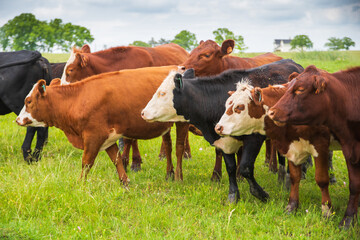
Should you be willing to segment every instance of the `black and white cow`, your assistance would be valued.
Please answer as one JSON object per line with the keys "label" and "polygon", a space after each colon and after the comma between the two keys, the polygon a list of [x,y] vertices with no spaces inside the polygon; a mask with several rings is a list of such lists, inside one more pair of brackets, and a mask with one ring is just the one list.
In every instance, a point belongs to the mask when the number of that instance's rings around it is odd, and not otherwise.
{"label": "black and white cow", "polygon": [[[195,78],[194,71],[190,69],[185,72],[183,77],[177,73],[173,72],[166,78],[145,108],[142,112],[143,118],[148,121],[186,121],[192,124],[202,132],[204,137],[209,143],[222,150],[229,178],[229,201],[234,202],[238,200],[240,196],[236,180],[236,169],[235,154],[243,144],[243,150],[240,165],[240,172],[247,180],[250,186],[250,192],[256,197],[265,202],[269,197],[256,181],[254,177],[254,163],[266,136],[259,134],[255,134],[238,137],[221,137],[215,132],[214,128],[225,110],[225,104],[229,91],[235,91],[237,82],[246,79],[254,86],[263,87],[267,87],[268,85],[286,83],[289,75],[294,72],[302,72],[303,68],[291,60],[286,59],[251,69],[245,70],[228,70],[216,76],[208,77]],[[282,159],[284,165],[285,160]]]}
{"label": "black and white cow", "polygon": [[[50,83],[51,75],[51,68],[49,63],[38,51],[33,51],[21,50],[23,51],[9,52],[0,52],[0,115],[4,115],[13,112],[18,115],[23,107],[25,98],[36,82],[41,79],[45,79],[48,85]],[[22,150],[24,158],[27,162],[33,161],[33,160],[37,161],[40,153],[44,145],[48,135],[48,128],[40,128],[28,127],[25,139],[22,146]],[[37,143],[33,152],[31,155],[31,143],[36,132],[37,132]]]}

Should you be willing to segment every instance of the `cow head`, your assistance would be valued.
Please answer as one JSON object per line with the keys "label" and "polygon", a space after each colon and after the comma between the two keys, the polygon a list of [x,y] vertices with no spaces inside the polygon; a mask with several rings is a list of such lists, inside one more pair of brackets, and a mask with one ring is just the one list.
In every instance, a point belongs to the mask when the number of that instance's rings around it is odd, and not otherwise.
{"label": "cow head", "polygon": [[283,96],[270,110],[268,114],[270,118],[277,122],[288,122],[294,124],[323,124],[330,110],[329,105],[330,101],[325,91],[327,87],[327,76],[326,72],[318,69],[312,65],[307,67],[304,72],[298,75],[289,83],[289,87]]}
{"label": "cow head", "polygon": [[92,73],[87,71],[82,70],[86,68],[89,60],[89,58],[88,54],[91,53],[89,45],[85,44],[81,49],[77,49],[73,47],[69,58],[64,68],[64,70],[63,74],[61,78],[61,83],[62,85],[67,84],[74,82],[79,81],[87,77],[92,75]]}
{"label": "cow head", "polygon": [[45,98],[46,94],[46,81],[44,80],[40,80],[35,84],[33,88],[30,92],[25,99],[25,103],[23,108],[20,113],[16,119],[17,124],[21,126],[22,126],[45,127],[46,125],[39,116],[41,116],[38,114],[42,111],[39,107],[39,102],[40,102]]}
{"label": "cow head", "polygon": [[[232,95],[227,99],[225,106],[226,109],[225,112],[216,126],[215,131],[220,135],[231,135],[235,136],[246,135],[258,132],[265,135],[264,128],[264,119],[266,112],[268,108],[261,103],[261,99],[257,93],[253,91],[253,87],[246,81],[242,81],[237,84],[237,91],[228,93]],[[255,101],[259,103],[255,105]]]}
{"label": "cow head", "polygon": [[[182,75],[175,71],[171,71],[170,73],[159,87],[151,99],[143,110],[141,114],[142,118],[147,121],[151,122],[155,121],[164,122],[173,121],[177,122],[178,121],[186,121],[183,116],[177,115],[174,107],[173,100],[173,91],[175,88],[178,81],[182,81]],[[184,75],[187,76],[191,74],[194,75],[194,71],[192,69],[185,71]]]}
{"label": "cow head", "polygon": [[193,50],[192,51],[187,61],[182,64],[182,70],[193,68],[195,71],[196,76],[206,76],[215,75],[220,73],[224,70],[223,67],[223,58],[232,52],[234,48],[235,42],[232,40],[226,40],[223,42],[221,47],[215,42],[211,40],[201,41],[198,47]]}

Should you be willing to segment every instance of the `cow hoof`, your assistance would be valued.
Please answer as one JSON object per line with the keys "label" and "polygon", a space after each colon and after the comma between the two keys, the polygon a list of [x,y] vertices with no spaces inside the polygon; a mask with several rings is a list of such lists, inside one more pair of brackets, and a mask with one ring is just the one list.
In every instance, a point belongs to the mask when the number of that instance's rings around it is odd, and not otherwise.
{"label": "cow hoof", "polygon": [[166,155],[161,153],[159,155],[159,159],[160,161],[166,158]]}
{"label": "cow hoof", "polygon": [[286,207],[286,212],[289,214],[296,212],[297,208],[298,210],[298,206],[299,204],[295,201],[291,202],[290,201]]}
{"label": "cow hoof", "polygon": [[221,175],[221,174],[215,171],[214,170],[211,178],[211,181],[216,182],[220,182],[222,176]]}
{"label": "cow hoof", "polygon": [[322,207],[322,216],[327,219],[331,217],[332,213],[331,212],[331,207],[327,206],[329,205],[323,204]]}
{"label": "cow hoof", "polygon": [[330,182],[329,180],[330,184],[335,184],[337,181],[335,176],[332,172],[330,175]]}
{"label": "cow hoof", "polygon": [[166,180],[170,180],[168,179],[173,180],[174,180],[174,175],[175,177],[174,171],[169,171],[171,172],[167,172],[166,179]]}
{"label": "cow hoof", "polygon": [[254,188],[250,187],[250,193],[257,198],[263,202],[267,202],[267,201],[269,198],[269,194],[260,188]]}
{"label": "cow hoof", "polygon": [[228,202],[231,203],[235,203],[235,204],[239,201],[240,197],[239,192],[234,192],[236,193],[229,193],[228,198]]}
{"label": "cow hoof", "polygon": [[41,159],[41,150],[35,148],[33,153],[32,154],[32,161],[37,162]]}
{"label": "cow hoof", "polygon": [[184,159],[186,159],[190,160],[192,158],[191,153],[187,152],[184,152],[184,156],[183,154]]}
{"label": "cow hoof", "polygon": [[136,164],[138,163],[134,164],[134,162],[131,166],[131,170],[135,172],[137,172],[141,170],[141,164]]}
{"label": "cow hoof", "polygon": [[352,216],[345,216],[341,221],[339,225],[339,228],[347,229],[355,223],[355,218]]}

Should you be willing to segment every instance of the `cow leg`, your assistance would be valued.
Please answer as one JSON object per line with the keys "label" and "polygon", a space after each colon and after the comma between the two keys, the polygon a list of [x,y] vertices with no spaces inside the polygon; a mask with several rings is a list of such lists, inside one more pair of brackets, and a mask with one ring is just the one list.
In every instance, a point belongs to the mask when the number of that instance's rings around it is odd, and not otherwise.
{"label": "cow leg", "polygon": [[35,134],[36,130],[36,128],[34,127],[27,127],[26,132],[25,138],[22,145],[22,151],[24,160],[29,164],[32,162],[31,151],[31,144]]}
{"label": "cow leg", "polygon": [[[276,173],[278,170],[277,162],[277,158],[276,156],[277,150],[274,144],[273,145],[270,139],[270,141],[267,138],[266,143],[266,148],[270,148],[270,152],[271,152],[270,156],[269,165],[269,170],[274,173]],[[270,142],[269,145],[268,142]],[[268,151],[268,149],[265,150]]]}
{"label": "cow leg", "polygon": [[124,138],[123,141],[124,141],[124,145],[123,152],[121,156],[121,158],[123,162],[124,169],[127,170],[127,166],[129,165],[129,159],[130,149],[132,145],[133,141],[133,139]]}
{"label": "cow leg", "polygon": [[106,149],[106,151],[108,155],[116,167],[119,178],[122,183],[123,183],[126,187],[129,181],[129,180],[126,173],[124,168],[122,159],[119,159],[119,148],[118,148],[116,143]]}
{"label": "cow leg", "polygon": [[292,161],[288,161],[288,163],[290,174],[290,183],[291,181],[290,194],[288,204],[286,208],[286,210],[289,214],[290,213],[294,211],[297,210],[297,209],[299,205],[299,188],[301,177],[301,165],[295,165]]}
{"label": "cow leg", "polygon": [[[84,139],[84,150],[82,158],[82,171],[80,177],[80,181],[84,176],[84,180],[86,180],[88,172],[89,172],[94,163],[96,157],[99,151],[102,144],[105,140],[106,138],[101,139],[104,141],[100,141],[100,136],[99,138],[91,136],[85,136]],[[96,139],[98,140],[96,142],[95,138]]]}
{"label": "cow leg", "polygon": [[283,185],[285,183],[286,175],[286,174],[285,157],[283,156],[278,152],[277,151],[279,165],[278,174],[278,180],[279,184]]}
{"label": "cow leg", "polygon": [[231,203],[235,203],[239,200],[240,196],[236,179],[236,165],[235,154],[228,154],[222,153],[225,162],[226,168],[229,178],[229,188],[228,201]]}
{"label": "cow leg", "polygon": [[217,149],[215,149],[216,155],[216,159],[214,168],[213,173],[211,179],[211,181],[215,181],[219,182],[222,176],[222,154],[221,150]]}
{"label": "cow leg", "polygon": [[326,148],[325,151],[319,152],[319,156],[315,158],[314,157],[315,167],[315,179],[317,183],[320,188],[322,196],[322,212],[323,216],[327,218],[331,216],[331,206],[332,206],[328,188],[329,184],[328,161],[328,148]]}
{"label": "cow leg", "polygon": [[173,180],[174,178],[174,170],[171,157],[172,148],[172,144],[171,139],[170,130],[162,136],[162,141],[165,149],[167,161],[167,169],[166,180],[171,179]]}
{"label": "cow leg", "polygon": [[175,173],[175,180],[183,180],[182,165],[182,157],[185,156],[184,154],[186,142],[188,139],[189,124],[187,123],[177,122],[176,125],[176,149],[177,165]]}
{"label": "cow leg", "polygon": [[348,203],[345,215],[341,221],[339,225],[339,227],[349,228],[352,224],[353,226],[357,221],[357,215],[358,205],[360,190],[360,162],[356,163],[351,163],[349,159],[347,158],[346,157],[347,169],[348,167],[349,183],[349,188],[350,194]]}
{"label": "cow leg", "polygon": [[185,159],[190,159],[192,158],[190,145],[189,142],[189,137],[188,137],[189,135],[187,130],[185,141],[184,148],[184,154],[183,154]]}
{"label": "cow leg", "polygon": [[166,147],[163,141],[162,140],[159,156],[159,160],[164,160],[162,159],[166,158]]}
{"label": "cow leg", "polygon": [[133,140],[132,143],[132,161],[131,170],[135,172],[141,170],[141,165],[142,161],[138,146],[138,142],[137,140]]}
{"label": "cow leg", "polygon": [[37,142],[34,151],[32,155],[33,160],[37,161],[36,162],[40,160],[41,156],[41,152],[44,146],[47,142],[48,138],[48,127],[38,127],[36,128],[37,134]]}
{"label": "cow leg", "polygon": [[236,176],[238,181],[242,181],[244,177],[241,175],[240,170],[240,166],[242,154],[243,150],[241,146],[240,148],[236,154],[237,160],[237,169]]}
{"label": "cow leg", "polygon": [[334,172],[333,165],[333,151],[331,150],[330,149],[328,157],[329,167],[330,177],[329,175],[330,179],[330,184],[333,184],[337,182]]}
{"label": "cow leg", "polygon": [[272,146],[271,141],[270,139],[266,139],[265,143],[266,151],[265,160],[265,164],[269,164],[271,160],[272,149],[271,146]]}
{"label": "cow leg", "polygon": [[269,197],[268,193],[265,192],[256,181],[254,177],[254,166],[256,158],[258,154],[265,139],[265,136],[258,134],[249,135],[243,136],[243,152],[240,165],[240,171],[241,175],[245,177],[249,184],[250,188],[250,192],[252,195],[265,202]]}

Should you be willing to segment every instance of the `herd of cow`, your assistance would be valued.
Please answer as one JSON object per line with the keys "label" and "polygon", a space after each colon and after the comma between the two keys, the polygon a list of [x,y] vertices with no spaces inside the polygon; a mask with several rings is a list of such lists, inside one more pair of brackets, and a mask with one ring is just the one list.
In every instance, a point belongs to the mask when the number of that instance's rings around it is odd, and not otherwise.
{"label": "herd of cow", "polygon": [[[22,150],[26,161],[37,161],[47,137],[47,127],[54,126],[61,129],[73,146],[83,150],[81,177],[85,178],[92,166],[99,151],[105,150],[116,167],[120,182],[128,184],[126,169],[129,162],[129,150],[133,149],[132,169],[136,171],[141,168],[141,158],[138,150],[137,139],[149,139],[162,136],[161,156],[167,156],[166,177],[182,180],[182,158],[191,156],[188,134],[189,130],[204,137],[216,150],[216,161],[212,177],[215,181],[221,177],[221,161],[223,157],[229,178],[229,202],[237,202],[240,197],[236,179],[241,175],[248,181],[251,194],[264,202],[270,197],[254,179],[254,163],[262,145],[266,139],[267,157],[276,169],[276,152],[279,159],[279,175],[284,175],[285,156],[288,160],[291,183],[290,197],[286,210],[291,213],[299,207],[299,185],[301,177],[301,165],[312,155],[315,161],[315,179],[322,192],[322,211],[325,218],[331,214],[331,200],[329,194],[329,150],[342,150],[347,164],[350,194],[346,212],[339,226],[348,227],[356,222],[360,189],[360,66],[331,74],[312,66],[305,68],[289,59],[284,59],[271,53],[249,58],[230,56],[234,46],[234,40],[227,40],[220,46],[213,41],[208,40],[199,44],[190,54],[176,44],[168,44],[152,48],[130,46],[113,48],[92,53],[86,44],[80,49],[73,48],[69,60],[65,63],[51,64],[37,52],[23,51],[0,54],[0,115],[14,112],[18,115],[16,122],[22,126],[28,126]],[[177,165],[175,171],[172,163],[170,129],[176,123],[176,149]],[[124,137],[124,150],[121,156],[116,141]],[[36,130],[38,141],[33,153],[30,148]]]}

